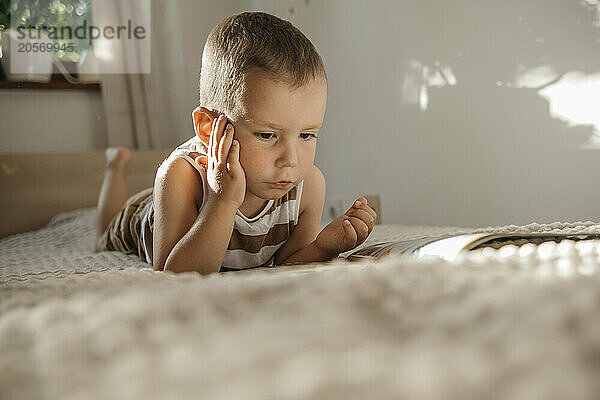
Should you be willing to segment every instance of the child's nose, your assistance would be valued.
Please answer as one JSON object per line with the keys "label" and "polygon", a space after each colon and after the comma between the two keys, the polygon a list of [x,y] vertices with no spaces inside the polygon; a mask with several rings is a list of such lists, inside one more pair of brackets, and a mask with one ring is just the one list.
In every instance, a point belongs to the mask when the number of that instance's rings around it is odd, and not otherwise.
{"label": "child's nose", "polygon": [[296,167],[298,160],[296,147],[294,143],[285,144],[278,160],[276,166],[281,168],[284,167]]}

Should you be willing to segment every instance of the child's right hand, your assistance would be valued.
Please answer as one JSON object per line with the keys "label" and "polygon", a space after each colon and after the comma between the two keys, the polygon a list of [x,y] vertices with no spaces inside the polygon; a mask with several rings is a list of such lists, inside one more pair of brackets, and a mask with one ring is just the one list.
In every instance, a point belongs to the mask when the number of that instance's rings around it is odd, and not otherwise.
{"label": "child's right hand", "polygon": [[245,173],[239,161],[240,146],[238,141],[233,139],[234,135],[234,128],[223,113],[219,118],[213,121],[212,129],[209,141],[208,152],[208,156],[197,157],[196,162],[207,165],[207,177],[210,188],[209,195],[212,199],[221,202],[226,202],[238,209],[241,205],[245,197],[246,185]]}

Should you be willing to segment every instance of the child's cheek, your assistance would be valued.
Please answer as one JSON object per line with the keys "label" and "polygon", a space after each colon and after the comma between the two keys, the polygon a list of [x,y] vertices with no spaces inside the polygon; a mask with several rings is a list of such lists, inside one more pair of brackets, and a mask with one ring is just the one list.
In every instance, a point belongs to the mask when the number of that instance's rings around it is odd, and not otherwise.
{"label": "child's cheek", "polygon": [[245,147],[240,141],[240,146],[239,161],[242,168],[246,169],[247,161]]}
{"label": "child's cheek", "polygon": [[250,172],[254,174],[260,174],[260,172],[265,170],[266,166],[265,160],[257,154],[249,154],[244,158],[244,162],[242,165],[246,171]]}
{"label": "child's cheek", "polygon": [[250,145],[245,145],[240,142],[240,163],[247,175],[255,175],[255,173],[263,170],[266,166],[266,160],[261,155],[259,148],[254,148]]}

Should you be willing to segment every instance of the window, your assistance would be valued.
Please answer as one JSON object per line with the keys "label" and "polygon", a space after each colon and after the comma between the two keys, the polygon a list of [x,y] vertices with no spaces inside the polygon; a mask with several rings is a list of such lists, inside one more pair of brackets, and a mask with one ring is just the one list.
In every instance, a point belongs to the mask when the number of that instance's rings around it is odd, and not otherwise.
{"label": "window", "polygon": [[[0,47],[0,81],[37,81],[36,88],[40,87],[40,82],[61,82],[61,87],[78,84],[82,68],[92,50],[92,41],[88,38],[82,38],[73,31],[91,26],[92,11],[91,0],[0,0],[0,35],[2,39]],[[10,56],[18,51],[20,58],[27,67],[21,67],[16,70],[10,68]],[[23,87],[32,86],[24,83]],[[97,76],[91,78],[97,81]],[[35,71],[30,72],[29,67]],[[90,81],[89,76],[86,82]]]}

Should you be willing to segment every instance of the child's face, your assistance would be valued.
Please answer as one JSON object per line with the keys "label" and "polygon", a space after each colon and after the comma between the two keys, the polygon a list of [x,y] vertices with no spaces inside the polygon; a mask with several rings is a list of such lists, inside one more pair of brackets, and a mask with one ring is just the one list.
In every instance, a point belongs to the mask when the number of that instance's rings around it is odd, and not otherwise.
{"label": "child's face", "polygon": [[285,84],[275,82],[266,78],[251,75],[247,80],[246,92],[244,96],[244,116],[234,121],[235,132],[234,137],[240,144],[240,162],[246,174],[247,194],[263,199],[278,199],[303,179],[313,165],[316,149],[316,137],[323,123],[327,98],[327,85],[324,80],[310,83],[294,90]]}

